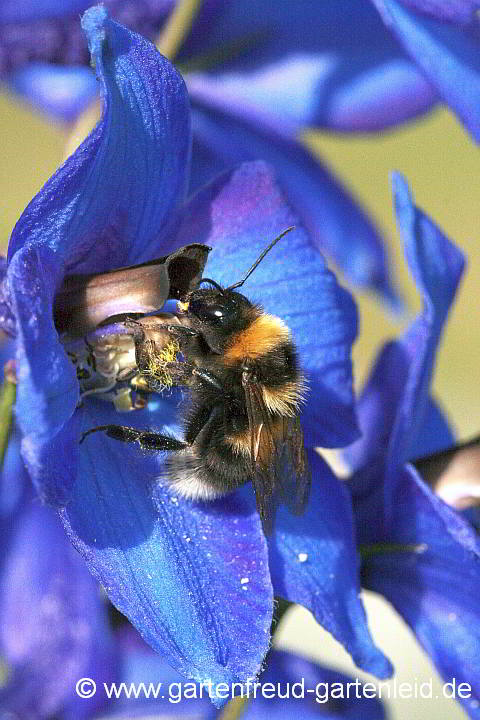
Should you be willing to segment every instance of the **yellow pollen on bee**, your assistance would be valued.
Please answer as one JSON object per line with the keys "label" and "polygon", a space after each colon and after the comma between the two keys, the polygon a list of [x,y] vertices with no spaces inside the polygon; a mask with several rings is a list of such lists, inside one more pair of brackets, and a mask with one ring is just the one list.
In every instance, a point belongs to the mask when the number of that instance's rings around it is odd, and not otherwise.
{"label": "yellow pollen on bee", "polygon": [[144,373],[153,377],[160,382],[160,384],[166,388],[170,388],[173,383],[172,377],[167,368],[167,363],[175,362],[177,358],[177,353],[181,350],[177,340],[170,340],[160,352],[152,352],[148,359],[148,370]]}
{"label": "yellow pollen on bee", "polygon": [[177,304],[178,308],[183,312],[187,312],[189,305],[189,301],[184,301],[186,302],[180,301],[178,301]]}

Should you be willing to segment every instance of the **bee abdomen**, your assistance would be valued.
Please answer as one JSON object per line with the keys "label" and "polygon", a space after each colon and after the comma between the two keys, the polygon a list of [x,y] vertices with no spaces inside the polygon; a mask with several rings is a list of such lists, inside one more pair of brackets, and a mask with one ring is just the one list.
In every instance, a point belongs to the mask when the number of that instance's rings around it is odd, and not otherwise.
{"label": "bee abdomen", "polygon": [[239,455],[225,440],[220,443],[212,444],[207,448],[203,448],[193,445],[186,450],[169,457],[168,462],[168,473],[167,477],[173,489],[181,495],[194,500],[211,500],[229,493],[247,482],[251,475],[247,457]]}

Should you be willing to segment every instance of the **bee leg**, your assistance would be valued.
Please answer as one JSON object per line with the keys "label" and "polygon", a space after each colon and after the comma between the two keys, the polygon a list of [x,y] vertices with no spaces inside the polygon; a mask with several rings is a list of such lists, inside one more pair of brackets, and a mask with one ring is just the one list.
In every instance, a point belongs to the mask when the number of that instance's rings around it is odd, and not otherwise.
{"label": "bee leg", "polygon": [[212,386],[224,393],[224,389],[219,379],[209,371],[203,368],[199,368],[191,363],[185,362],[173,362],[166,364],[166,368],[174,380],[179,384],[191,384],[191,381],[198,380],[205,384]]}
{"label": "bee leg", "polygon": [[172,334],[187,337],[199,336],[199,333],[186,325],[170,324],[158,323],[158,322],[150,324],[146,323],[141,323],[132,318],[129,318],[123,322],[126,327],[131,330],[133,335],[144,336],[143,330],[152,331],[164,330]]}
{"label": "bee leg", "polygon": [[182,325],[166,325],[165,328],[170,334],[175,335],[179,337],[196,337],[200,336],[198,332],[186,326]]}
{"label": "bee leg", "polygon": [[109,437],[124,442],[138,442],[141,448],[146,450],[165,451],[177,451],[188,447],[187,443],[165,435],[162,435],[151,430],[140,430],[126,426],[118,425],[106,425],[94,427],[83,433],[79,443],[83,443],[87,436],[95,432],[103,432]]}
{"label": "bee leg", "polygon": [[204,383],[224,392],[224,389],[219,379],[209,371],[203,368],[194,367],[192,372],[193,376],[197,378]]}
{"label": "bee leg", "polygon": [[155,343],[151,340],[146,340],[146,337],[144,329],[141,324],[134,321],[128,321],[124,324],[132,331],[132,335],[135,348],[135,359],[137,367],[140,372],[144,372],[148,370],[149,363],[149,359],[155,348]]}
{"label": "bee leg", "polygon": [[[158,325],[151,325],[141,324],[133,320],[125,321],[125,325],[131,332],[135,348],[135,358],[137,367],[139,371],[148,375],[151,357],[156,353],[156,346],[154,340],[147,340],[145,331],[159,329]],[[184,338],[195,336],[199,334],[187,327],[174,325],[165,325],[160,329],[165,330],[175,337]],[[150,388],[154,392],[158,391],[158,386]]]}
{"label": "bee leg", "polygon": [[135,356],[137,368],[141,371],[144,371],[148,366],[148,349],[151,348],[151,340],[147,343],[144,329],[140,323],[130,318],[125,321],[124,322],[125,327],[129,329],[131,332],[135,348]]}
{"label": "bee leg", "polygon": [[129,319],[124,322],[125,327],[132,331],[134,342],[143,342],[145,338],[145,331],[156,331],[163,330],[174,336],[183,337],[196,337],[200,334],[187,326],[172,324],[160,324],[156,323],[148,324]]}

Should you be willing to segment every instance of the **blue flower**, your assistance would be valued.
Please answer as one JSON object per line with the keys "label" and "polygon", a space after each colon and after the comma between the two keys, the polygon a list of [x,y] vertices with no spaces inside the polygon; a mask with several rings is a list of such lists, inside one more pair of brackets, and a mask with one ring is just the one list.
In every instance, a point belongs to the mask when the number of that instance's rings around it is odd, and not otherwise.
{"label": "blue flower", "polygon": [[[13,713],[12,717],[47,718],[59,714],[61,709],[71,708],[76,681],[81,677],[90,677],[98,681],[114,681],[117,676],[117,654],[114,649],[114,638],[109,628],[105,602],[101,599],[100,588],[68,541],[55,511],[39,503],[21,458],[19,434],[14,430],[7,449],[1,474],[0,515],[0,534],[2,545],[0,568],[0,613],[2,620],[0,635],[0,651],[4,665],[4,676],[0,693],[0,705],[3,713]],[[101,698],[91,700],[88,709],[93,711],[101,705]],[[86,717],[83,707],[74,717]]]}
{"label": "blue flower", "polygon": [[480,142],[480,116],[478,104],[478,94],[480,90],[480,26],[477,12],[480,8],[479,0],[372,0],[378,9],[385,23],[443,102],[452,109],[476,141]]}
{"label": "blue flower", "polygon": [[480,587],[479,538],[464,517],[435,495],[410,461],[452,445],[452,436],[436,404],[428,393],[438,343],[462,274],[464,262],[461,252],[414,203],[405,180],[398,174],[393,177],[397,218],[409,267],[422,298],[423,308],[402,338],[386,345],[379,356],[359,402],[359,410],[362,438],[345,451],[345,456],[354,473],[349,484],[354,503],[358,540],[363,549],[361,574],[364,586],[384,595],[410,626],[446,682],[469,683],[471,694],[456,696],[471,717],[480,718],[480,617],[477,599]]}
{"label": "blue flower", "polygon": [[[310,452],[314,479],[313,500],[300,520],[280,511],[272,539],[265,539],[249,486],[217,502],[195,504],[176,497],[164,482],[163,456],[145,454],[97,434],[79,447],[80,433],[95,426],[120,422],[112,404],[89,395],[78,408],[80,388],[75,369],[52,321],[54,300],[66,274],[97,273],[162,256],[188,243],[201,242],[213,247],[206,273],[225,285],[238,279],[238,270],[249,267],[268,241],[293,223],[297,228],[249,280],[248,294],[289,323],[312,388],[303,419],[307,447],[346,445],[357,436],[351,376],[350,348],[356,333],[356,310],[350,295],[340,287],[282,196],[267,165],[250,162],[224,174],[186,202],[190,137],[188,96],[182,78],[148,41],[110,20],[100,6],[87,12],[82,19],[105,99],[102,121],[31,202],[15,227],[9,244],[8,265],[0,294],[3,328],[16,331],[17,390],[16,417],[22,436],[22,455],[39,495],[58,508],[68,536],[116,607],[132,621],[147,642],[186,676],[211,683],[242,681],[257,674],[269,645],[274,593],[305,605],[345,645],[360,666],[385,678],[392,668],[371,641],[359,592],[350,497],[318,456]],[[160,397],[143,411],[129,414],[129,424],[140,428],[172,426],[176,419],[176,402]],[[323,516],[318,520],[314,504],[321,503]]]}
{"label": "blue flower", "polygon": [[[0,571],[0,614],[2,618],[0,649],[6,675],[0,690],[0,706],[3,713],[11,713],[12,717],[69,720],[146,717],[154,714],[211,720],[219,713],[212,708],[207,688],[188,682],[145,644],[131,626],[124,625],[114,630],[109,626],[108,609],[97,584],[67,539],[54,509],[39,504],[21,458],[18,434],[15,430],[2,468],[0,504],[0,534],[3,550]],[[368,720],[383,720],[384,712],[380,702],[347,690],[355,686],[353,679],[289,653],[270,650],[267,665],[256,688],[253,682],[245,687],[251,698],[242,716],[247,720],[270,718],[290,718],[292,713],[304,720],[357,717],[359,712]],[[91,697],[80,697],[75,690],[82,677],[96,682],[96,693]],[[146,689],[153,688],[148,699],[143,695],[141,683]],[[139,695],[126,695],[132,687],[138,688]],[[265,686],[263,695],[259,685]]]}
{"label": "blue flower", "polygon": [[[302,12],[296,12],[289,1],[256,3],[205,1],[177,60],[185,70],[193,107],[194,148],[191,187],[197,189],[220,172],[246,160],[264,159],[274,166],[281,186],[316,245],[329,254],[354,285],[375,291],[397,309],[400,303],[391,282],[388,258],[377,229],[328,168],[315,159],[299,140],[299,132],[309,125],[350,132],[381,130],[427,110],[437,99],[434,91],[384,26],[368,0],[341,0],[319,3],[314,0],[302,4]],[[88,57],[79,38],[78,11],[89,6],[89,1],[71,0],[58,7],[46,0],[31,5],[27,1],[3,4],[0,11],[2,74],[11,89],[30,100],[37,107],[71,121],[98,92],[94,76],[86,66]],[[106,6],[118,20],[153,39],[174,4],[173,0],[150,0],[149,4],[107,0]]]}
{"label": "blue flower", "polygon": [[[194,108],[193,119],[195,141],[192,187],[199,187],[216,173],[237,162],[261,157],[274,165],[283,187],[315,242],[330,255],[355,285],[374,289],[395,305],[398,301],[389,281],[388,262],[376,229],[327,169],[314,159],[297,140],[298,132],[308,126],[344,132],[378,131],[415,117],[442,100],[455,112],[476,140],[480,139],[480,119],[477,99],[480,87],[478,0],[434,0],[338,0],[321,3],[311,0],[298,12],[288,0],[247,4],[244,0],[206,2],[178,58],[189,69],[188,82]],[[89,60],[79,35],[78,12],[89,5],[89,1],[73,0],[58,7],[47,0],[32,5],[25,1],[21,3],[5,2],[0,10],[2,37],[0,62],[1,74],[15,91],[25,96],[38,107],[72,120],[97,92],[93,76],[84,65]],[[107,6],[118,20],[153,39],[174,5],[174,0],[155,0],[147,4],[107,0]]]}
{"label": "blue flower", "polygon": [[[381,703],[376,699],[361,696],[362,684],[358,682],[358,699],[351,688],[355,684],[352,678],[321,666],[289,652],[273,650],[269,653],[267,666],[255,690],[252,682],[249,689],[250,698],[241,715],[243,720],[284,720],[294,716],[302,720],[338,720],[361,717],[367,720],[383,720],[385,714]],[[200,720],[214,720],[219,714],[206,699],[205,692],[191,683],[187,685],[183,678],[165,664],[159,656],[155,655],[130,632],[125,632],[120,638],[119,642],[124,658],[122,677],[127,686],[131,683],[151,683],[156,688],[161,677],[163,698],[131,701],[120,699],[110,704],[106,718],[145,717],[157,713],[161,716],[184,718],[196,717]],[[352,683],[348,692],[346,683]],[[237,687],[236,696],[240,695]]]}

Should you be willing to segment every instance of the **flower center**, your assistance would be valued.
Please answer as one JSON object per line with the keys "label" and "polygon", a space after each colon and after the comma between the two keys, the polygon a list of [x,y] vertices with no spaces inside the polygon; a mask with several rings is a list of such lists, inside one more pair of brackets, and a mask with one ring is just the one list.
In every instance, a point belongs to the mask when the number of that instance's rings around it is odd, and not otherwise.
{"label": "flower center", "polygon": [[80,387],[82,400],[88,396],[94,395],[100,399],[113,403],[117,411],[124,412],[144,408],[147,403],[147,387],[138,371],[133,335],[125,332],[120,323],[106,327],[102,333],[95,331],[83,339],[79,339],[66,345],[68,355],[75,366]]}
{"label": "flower center", "polygon": [[[160,313],[141,317],[136,320],[131,320],[102,325],[83,338],[72,339],[65,335],[64,344],[68,355],[75,367],[81,391],[81,399],[94,395],[100,399],[113,403],[117,411],[122,412],[141,409],[146,406],[150,395],[170,388],[173,383],[168,364],[177,361],[180,347],[176,339],[171,336],[167,326],[180,323],[179,317],[170,313]],[[143,357],[139,369],[138,347]]]}
{"label": "flower center", "polygon": [[82,399],[91,395],[113,402],[117,411],[129,411],[146,407],[149,394],[171,387],[173,381],[168,364],[176,361],[180,347],[167,326],[181,323],[175,314],[157,312],[169,300],[185,300],[193,288],[198,287],[210,248],[202,244],[194,243],[178,249],[167,256],[144,263],[96,274],[67,275],[54,299],[54,319],[56,328],[67,353],[76,368]]}

